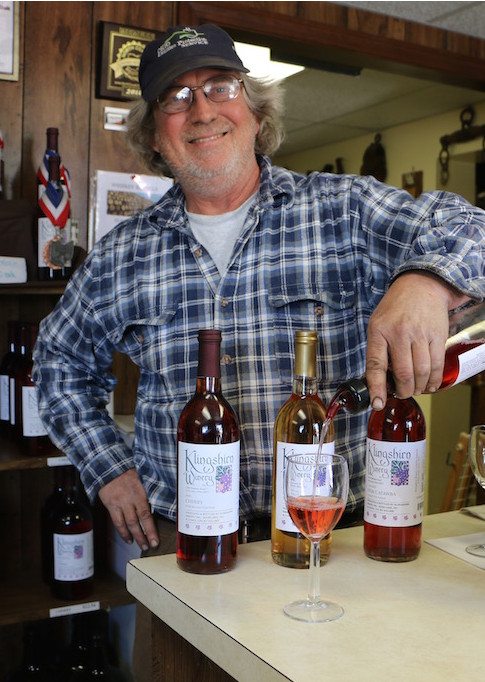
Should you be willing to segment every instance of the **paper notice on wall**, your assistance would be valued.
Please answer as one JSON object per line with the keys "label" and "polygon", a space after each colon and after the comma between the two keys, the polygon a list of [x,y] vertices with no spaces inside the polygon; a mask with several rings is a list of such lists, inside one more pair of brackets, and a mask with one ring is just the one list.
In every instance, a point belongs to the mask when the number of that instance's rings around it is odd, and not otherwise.
{"label": "paper notice on wall", "polygon": [[92,180],[91,193],[90,219],[88,242],[89,249],[119,223],[159,200],[173,184],[173,179],[146,175],[114,172],[98,170]]}

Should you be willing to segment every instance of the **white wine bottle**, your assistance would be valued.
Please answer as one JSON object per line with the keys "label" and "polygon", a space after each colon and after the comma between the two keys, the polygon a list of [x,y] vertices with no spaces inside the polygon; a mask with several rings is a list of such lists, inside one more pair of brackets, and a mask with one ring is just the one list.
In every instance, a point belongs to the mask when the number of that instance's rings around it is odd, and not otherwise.
{"label": "white wine bottle", "polygon": [[[310,543],[302,534],[298,532],[288,513],[284,498],[283,487],[286,458],[291,454],[318,452],[320,438],[327,414],[325,405],[318,394],[318,382],[316,368],[316,356],[318,336],[316,331],[296,331],[295,336],[295,364],[292,394],[280,409],[275,421],[274,430],[271,548],[272,558],[278,565],[296,568],[305,568],[309,566],[310,552]],[[329,423],[321,452],[334,453],[333,431],[333,423]],[[321,541],[321,563],[325,563],[329,557],[331,537],[329,536]]]}

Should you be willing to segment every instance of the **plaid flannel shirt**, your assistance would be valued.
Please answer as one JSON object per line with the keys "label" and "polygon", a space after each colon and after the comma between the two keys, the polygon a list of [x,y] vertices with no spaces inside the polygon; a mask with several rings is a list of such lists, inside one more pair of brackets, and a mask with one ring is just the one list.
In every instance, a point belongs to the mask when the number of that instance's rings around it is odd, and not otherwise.
{"label": "plaid flannel shirt", "polygon": [[[75,272],[54,311],[42,323],[33,365],[41,415],[51,437],[79,469],[88,494],[93,499],[101,486],[131,467],[137,468],[153,510],[173,519],[176,511],[176,433],[179,414],[195,389],[199,329],[216,327],[222,331],[222,391],[237,413],[241,424],[241,517],[271,511],[273,425],[278,410],[291,393],[295,330],[316,329],[319,335],[318,358],[321,397],[327,402],[342,381],[364,373],[368,318],[395,276],[407,270],[422,269],[435,273],[478,301],[485,297],[484,257],[485,213],[459,197],[441,192],[424,193],[417,201],[405,192],[382,184],[369,177],[322,174],[301,175],[271,165],[267,157],[258,157],[262,181],[224,275],[220,276],[210,256],[193,237],[186,218],[184,195],[177,184],[156,204],[117,226],[94,247],[83,265]],[[104,407],[117,380],[109,372],[115,349],[127,354],[140,368],[133,449],[127,447]],[[366,414],[351,416],[342,411],[335,420],[336,451],[348,457],[351,479],[348,512],[363,500]]]}

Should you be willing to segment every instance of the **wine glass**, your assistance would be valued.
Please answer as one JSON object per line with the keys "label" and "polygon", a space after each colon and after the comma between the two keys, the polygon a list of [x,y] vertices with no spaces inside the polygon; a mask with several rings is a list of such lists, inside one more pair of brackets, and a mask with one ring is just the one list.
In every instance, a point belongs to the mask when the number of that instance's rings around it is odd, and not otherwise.
{"label": "wine glass", "polygon": [[[485,489],[485,425],[477,425],[472,427],[470,434],[468,453],[473,473],[480,486]],[[476,556],[485,557],[485,544],[474,544],[466,547],[466,551],[471,554]]]}
{"label": "wine glass", "polygon": [[320,540],[335,527],[345,508],[349,489],[349,475],[347,463],[344,456],[320,453],[290,455],[286,459],[285,486],[285,498],[290,516],[297,528],[311,542],[311,549],[309,573],[309,590],[307,598],[290,603],[284,607],[284,612],[292,618],[307,622],[319,622],[335,620],[343,614],[342,607],[332,602],[324,601],[320,598]]}

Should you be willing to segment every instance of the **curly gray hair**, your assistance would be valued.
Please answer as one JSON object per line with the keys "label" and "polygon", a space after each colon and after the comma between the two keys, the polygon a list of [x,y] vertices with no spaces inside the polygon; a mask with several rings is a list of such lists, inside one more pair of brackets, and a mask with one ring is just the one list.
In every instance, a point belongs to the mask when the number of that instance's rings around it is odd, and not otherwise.
{"label": "curly gray hair", "polygon": [[[242,74],[243,82],[243,91],[250,110],[254,113],[260,124],[260,128],[255,141],[255,152],[269,155],[276,151],[282,142],[284,135],[281,117],[283,106],[283,91],[279,82],[258,79]],[[127,140],[134,152],[147,169],[151,172],[168,177],[173,177],[173,173],[159,153],[153,149],[152,144],[155,134],[155,121],[153,113],[153,105],[140,98],[133,104],[127,120]]]}

